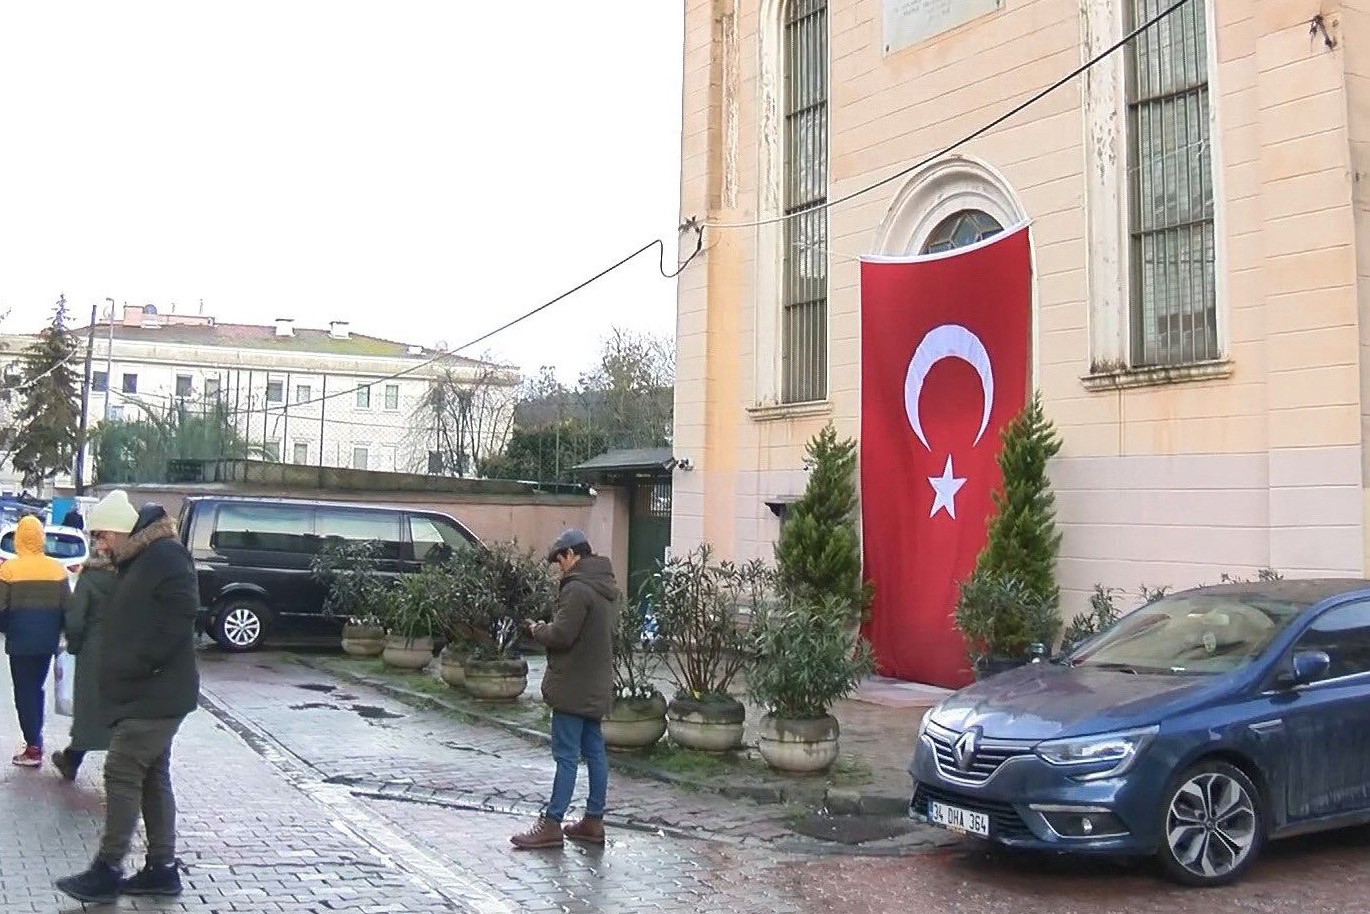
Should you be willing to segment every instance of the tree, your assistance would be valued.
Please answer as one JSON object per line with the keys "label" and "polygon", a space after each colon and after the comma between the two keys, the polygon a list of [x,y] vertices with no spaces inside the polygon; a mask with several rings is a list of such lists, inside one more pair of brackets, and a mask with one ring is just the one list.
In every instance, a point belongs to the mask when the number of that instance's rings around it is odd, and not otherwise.
{"label": "tree", "polygon": [[595,424],[603,428],[616,447],[654,447],[669,443],[672,430],[675,356],[673,344],[666,339],[615,328],[603,342],[598,367],[580,377],[579,392],[588,405],[598,400],[594,412]]}
{"label": "tree", "polygon": [[778,587],[794,601],[808,605],[840,605],[853,617],[864,616],[873,596],[870,586],[862,581],[860,547],[857,529],[856,444],[852,439],[839,440],[831,423],[808,443],[806,465],[810,473],[803,497],[791,505],[775,549]]}
{"label": "tree", "polygon": [[446,369],[432,384],[413,414],[414,424],[431,429],[425,453],[412,455],[410,461],[412,470],[437,475],[464,477],[473,475],[487,460],[505,447],[513,425],[516,400],[511,384],[516,378],[513,368],[487,363],[474,371]]}
{"label": "tree", "polygon": [[1055,523],[1055,500],[1047,474],[1047,463],[1060,451],[1062,443],[1051,421],[1046,416],[1039,391],[1024,409],[1004,430],[998,462],[1002,477],[1002,489],[994,494],[996,510],[990,522],[986,547],[978,558],[976,571],[996,577],[1016,579],[1046,606],[1053,609],[1059,604],[1059,588],[1054,574],[1061,538]]}
{"label": "tree", "polygon": [[67,323],[66,301],[63,297],[58,300],[51,322],[39,334],[37,340],[25,349],[21,377],[23,403],[16,418],[12,457],[13,466],[22,475],[24,487],[37,487],[60,473],[71,471],[75,455],[80,417],[79,397],[80,383],[76,362],[77,342]]}
{"label": "tree", "polygon": [[160,410],[139,403],[144,415],[138,420],[103,422],[92,433],[96,463],[96,477],[101,484],[130,484],[167,481],[169,464],[176,460],[204,460],[261,457],[261,448],[249,444],[234,424],[230,409],[216,399],[198,411],[184,403],[174,403]]}
{"label": "tree", "polygon": [[611,448],[660,447],[670,443],[673,411],[674,348],[670,340],[615,328],[604,341],[596,368],[581,375],[573,390],[560,382],[548,366],[522,384],[513,413],[513,427],[503,453],[491,455],[479,463],[479,471],[484,477],[565,482],[572,481],[571,468]]}

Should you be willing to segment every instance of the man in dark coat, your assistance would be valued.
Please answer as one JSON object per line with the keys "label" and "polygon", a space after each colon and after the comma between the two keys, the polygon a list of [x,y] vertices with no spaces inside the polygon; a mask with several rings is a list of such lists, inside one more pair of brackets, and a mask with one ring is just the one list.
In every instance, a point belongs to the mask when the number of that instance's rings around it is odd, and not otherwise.
{"label": "man in dark coat", "polygon": [[[198,705],[199,683],[194,646],[194,622],[198,605],[197,576],[189,553],[177,538],[175,524],[160,506],[150,505],[135,513],[125,493],[116,489],[90,512],[87,526],[111,554],[119,576],[103,615],[104,645],[99,674],[101,701],[112,734],[105,764],[106,822],[100,849],[88,871],[56,881],[58,889],[84,903],[112,903],[120,894],[174,896],[182,891],[176,863],[176,806],[170,779],[171,744],[183,720]],[[145,868],[125,881],[121,869],[141,813],[146,832],[148,856]]]}
{"label": "man in dark coat", "polygon": [[[608,764],[601,724],[613,705],[613,634],[617,625],[619,591],[609,559],[594,554],[584,532],[573,529],[561,533],[549,552],[548,561],[559,566],[562,580],[552,623],[531,623],[529,633],[547,649],[547,666],[542,685],[543,700],[553,709],[551,729],[556,771],[551,800],[534,827],[510,839],[517,849],[561,847],[564,836],[582,842],[601,844],[605,841],[603,818],[607,796]],[[589,793],[584,817],[577,823],[563,827],[561,822],[570,806],[580,759],[587,761]]]}

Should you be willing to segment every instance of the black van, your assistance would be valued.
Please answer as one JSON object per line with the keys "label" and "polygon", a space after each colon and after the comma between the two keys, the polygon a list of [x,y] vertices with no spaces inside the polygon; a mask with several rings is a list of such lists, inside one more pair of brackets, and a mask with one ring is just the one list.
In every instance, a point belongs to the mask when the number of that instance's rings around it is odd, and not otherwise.
{"label": "black van", "polygon": [[455,519],[437,512],[399,507],[260,497],[193,497],[186,499],[180,515],[180,536],[195,560],[200,593],[199,630],[208,632],[224,650],[239,652],[257,649],[267,640],[337,641],[343,621],[323,614],[324,588],[310,570],[314,558],[329,541],[375,541],[381,544],[381,571],[396,574],[417,571],[432,551],[479,545],[478,538]]}

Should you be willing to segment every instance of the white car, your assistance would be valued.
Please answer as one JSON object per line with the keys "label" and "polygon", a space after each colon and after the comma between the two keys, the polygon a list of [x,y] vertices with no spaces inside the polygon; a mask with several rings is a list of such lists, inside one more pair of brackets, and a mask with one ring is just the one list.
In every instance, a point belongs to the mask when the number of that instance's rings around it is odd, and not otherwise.
{"label": "white car", "polygon": [[[45,554],[59,561],[67,570],[69,584],[74,588],[76,580],[89,556],[89,545],[84,532],[78,529],[60,526],[46,526],[45,531]],[[0,564],[16,557],[15,546],[15,534],[18,524],[7,524],[0,533]]]}

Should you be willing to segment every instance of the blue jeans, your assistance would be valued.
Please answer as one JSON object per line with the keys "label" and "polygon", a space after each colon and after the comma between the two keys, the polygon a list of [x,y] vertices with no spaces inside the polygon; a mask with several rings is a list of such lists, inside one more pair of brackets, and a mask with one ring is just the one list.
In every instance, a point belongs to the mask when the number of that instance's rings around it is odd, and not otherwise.
{"label": "blue jeans", "polygon": [[43,744],[43,732],[45,705],[45,686],[52,660],[52,655],[31,656],[13,655],[8,658],[12,680],[14,701],[22,735],[27,746],[41,748]]}
{"label": "blue jeans", "polygon": [[599,720],[555,711],[552,716],[551,729],[553,755],[556,762],[556,771],[551,800],[544,813],[546,818],[559,822],[564,818],[573,797],[580,758],[584,758],[588,769],[589,787],[586,814],[593,817],[603,817],[607,798],[608,772],[606,749]]}

